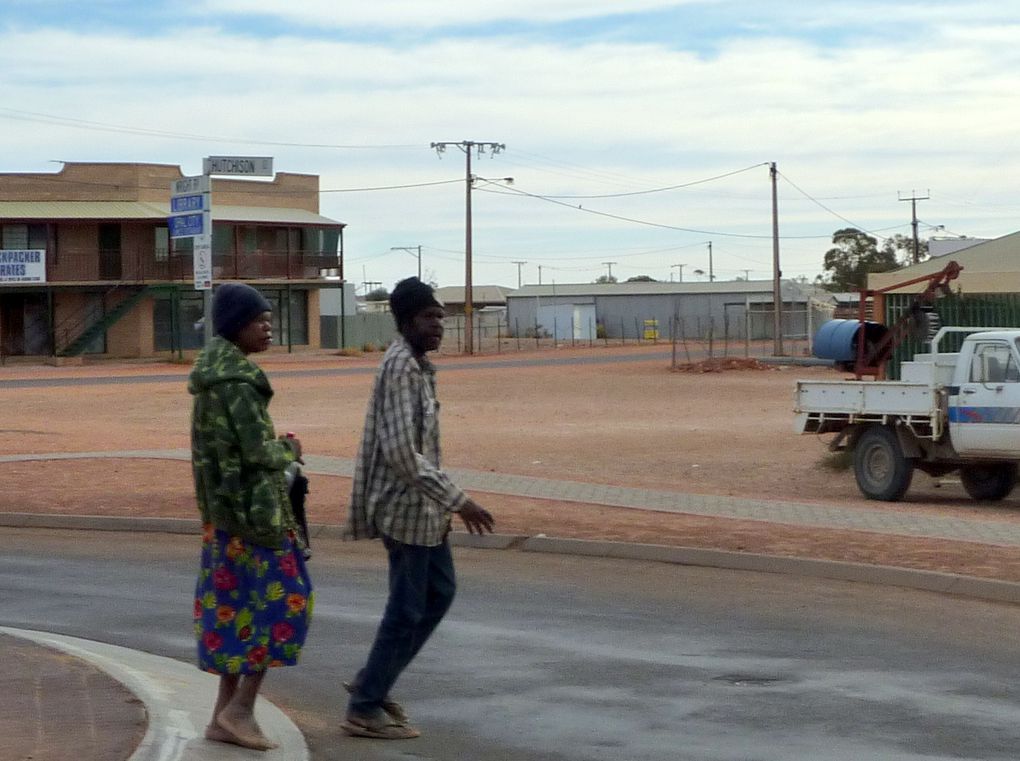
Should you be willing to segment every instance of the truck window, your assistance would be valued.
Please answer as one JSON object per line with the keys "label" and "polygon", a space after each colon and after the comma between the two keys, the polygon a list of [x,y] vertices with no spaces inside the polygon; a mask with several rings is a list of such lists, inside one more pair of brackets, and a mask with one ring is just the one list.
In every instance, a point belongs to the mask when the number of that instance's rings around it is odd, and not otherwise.
{"label": "truck window", "polygon": [[975,348],[970,370],[970,381],[978,383],[1013,383],[1020,382],[1020,368],[1013,356],[1009,344],[1000,342],[979,344]]}

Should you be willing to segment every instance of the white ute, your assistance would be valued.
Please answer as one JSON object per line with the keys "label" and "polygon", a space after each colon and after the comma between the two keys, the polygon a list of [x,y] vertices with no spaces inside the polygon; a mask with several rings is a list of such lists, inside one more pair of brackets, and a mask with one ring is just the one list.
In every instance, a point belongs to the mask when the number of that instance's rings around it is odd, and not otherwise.
{"label": "white ute", "polygon": [[[869,499],[897,501],[908,491],[915,468],[937,477],[958,470],[966,492],[976,500],[1002,500],[1016,485],[1020,452],[1020,329],[943,327],[932,340],[930,352],[918,354],[901,366],[901,380],[797,381],[795,404],[796,428],[799,433],[838,433],[830,448],[836,451],[853,449],[854,471],[859,490]],[[945,335],[968,332],[959,352],[939,352],[939,347]]]}

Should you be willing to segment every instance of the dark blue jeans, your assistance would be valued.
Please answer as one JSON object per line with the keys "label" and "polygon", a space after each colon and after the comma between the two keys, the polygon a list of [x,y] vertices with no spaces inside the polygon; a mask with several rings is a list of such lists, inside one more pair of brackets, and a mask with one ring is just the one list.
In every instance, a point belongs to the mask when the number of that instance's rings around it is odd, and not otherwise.
{"label": "dark blue jeans", "polygon": [[389,556],[389,598],[373,645],[364,668],[359,672],[348,708],[350,713],[366,716],[375,714],[400,675],[417,654],[445,615],[453,600],[456,588],[453,560],[448,541],[434,547],[403,544],[383,535],[383,542]]}

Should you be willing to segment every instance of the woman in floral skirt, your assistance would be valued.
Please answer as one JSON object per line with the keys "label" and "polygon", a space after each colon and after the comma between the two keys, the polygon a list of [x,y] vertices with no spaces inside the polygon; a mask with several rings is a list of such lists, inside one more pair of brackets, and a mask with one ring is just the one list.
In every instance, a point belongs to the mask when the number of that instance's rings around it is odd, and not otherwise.
{"label": "woman in floral skirt", "polygon": [[213,321],[216,335],[198,356],[187,386],[194,399],[192,422],[192,461],[197,500],[204,527],[201,562],[194,603],[199,668],[221,676],[214,712],[205,738],[265,751],[278,746],[261,731],[254,717],[255,702],[268,667],[295,665],[304,643],[313,605],[312,590],[287,493],[284,472],[288,465],[301,459],[301,445],[295,437],[276,437],[267,407],[273,392],[265,374],[247,355],[267,350],[272,343],[271,306],[255,288],[232,282],[218,287],[213,302]]}

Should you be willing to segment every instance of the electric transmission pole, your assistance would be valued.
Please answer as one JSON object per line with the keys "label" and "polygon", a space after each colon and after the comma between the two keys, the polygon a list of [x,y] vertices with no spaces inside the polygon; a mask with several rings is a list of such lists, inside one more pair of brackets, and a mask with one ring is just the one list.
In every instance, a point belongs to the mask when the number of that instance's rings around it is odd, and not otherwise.
{"label": "electric transmission pole", "polygon": [[775,162],[770,162],[770,170],[772,205],[773,252],[773,288],[774,308],[773,312],[774,356],[783,356],[782,325],[782,302],[780,256],[779,249],[777,184],[778,171]]}
{"label": "electric transmission pole", "polygon": [[517,265],[518,271],[518,290],[522,285],[522,280],[521,269],[523,265],[528,263],[525,261],[514,261],[513,264]]}
{"label": "electric transmission pole", "polygon": [[608,269],[608,273],[607,282],[613,282],[612,266],[618,262],[603,262],[602,264],[606,265]]}
{"label": "electric transmission pole", "polygon": [[683,263],[678,263],[671,265],[671,271],[670,276],[672,281],[672,269],[679,269],[679,277],[678,282],[683,282],[683,268],[687,265]]}
{"label": "electric transmission pole", "polygon": [[912,205],[912,220],[913,242],[913,261],[916,265],[920,260],[918,229],[918,221],[916,211],[916,202],[919,200],[928,200],[930,197],[930,193],[922,197],[914,195],[915,191],[912,191],[912,196],[908,198],[898,196],[898,201],[910,201]]}
{"label": "electric transmission pole", "polygon": [[709,281],[713,282],[715,278],[714,274],[713,265],[712,243],[710,240],[707,245],[708,245],[709,269]]}
{"label": "electric transmission pole", "polygon": [[472,248],[472,214],[471,207],[473,178],[471,171],[471,151],[476,151],[480,158],[488,148],[493,156],[505,149],[505,144],[493,142],[480,142],[464,140],[457,142],[450,141],[442,142],[432,142],[431,147],[440,155],[450,146],[457,146],[466,156],[466,183],[465,260],[465,289],[464,300],[465,330],[464,334],[466,354],[474,354],[473,337]]}

